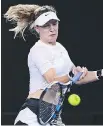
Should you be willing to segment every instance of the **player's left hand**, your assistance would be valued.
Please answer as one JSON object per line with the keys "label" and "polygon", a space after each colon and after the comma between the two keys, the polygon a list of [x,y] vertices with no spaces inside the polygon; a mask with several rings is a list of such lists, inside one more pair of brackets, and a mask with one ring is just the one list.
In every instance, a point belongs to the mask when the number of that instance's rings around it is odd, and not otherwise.
{"label": "player's left hand", "polygon": [[75,76],[78,72],[83,72],[83,73],[80,78],[79,80],[83,79],[87,74],[88,73],[88,69],[86,67],[82,67],[79,66],[75,67],[74,67],[72,71]]}

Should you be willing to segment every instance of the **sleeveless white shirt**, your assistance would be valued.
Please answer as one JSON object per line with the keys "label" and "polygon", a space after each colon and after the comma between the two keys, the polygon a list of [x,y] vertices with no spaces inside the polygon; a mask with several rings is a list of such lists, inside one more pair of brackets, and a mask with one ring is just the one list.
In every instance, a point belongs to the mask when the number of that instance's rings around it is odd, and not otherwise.
{"label": "sleeveless white shirt", "polygon": [[45,89],[43,88],[47,87],[48,83],[47,82],[42,75],[46,72],[51,68],[55,68],[57,76],[62,76],[68,74],[71,70],[74,65],[71,60],[69,56],[67,51],[60,43],[56,42],[56,43],[57,44],[52,46],[44,43],[39,40],[39,41],[35,43],[35,45],[31,48],[29,53],[28,56],[28,64],[30,76],[29,93],[32,93],[40,89]]}

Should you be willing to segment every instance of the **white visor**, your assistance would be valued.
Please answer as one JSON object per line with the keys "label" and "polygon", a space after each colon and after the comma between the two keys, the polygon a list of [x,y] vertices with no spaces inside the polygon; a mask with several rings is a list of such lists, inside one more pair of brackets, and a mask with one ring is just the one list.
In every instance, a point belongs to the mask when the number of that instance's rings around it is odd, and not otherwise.
{"label": "white visor", "polygon": [[33,28],[33,26],[38,26],[36,25],[41,26],[42,26],[50,20],[52,20],[52,19],[60,21],[56,14],[56,13],[49,11],[51,12],[47,12],[42,14],[32,23],[31,28]]}

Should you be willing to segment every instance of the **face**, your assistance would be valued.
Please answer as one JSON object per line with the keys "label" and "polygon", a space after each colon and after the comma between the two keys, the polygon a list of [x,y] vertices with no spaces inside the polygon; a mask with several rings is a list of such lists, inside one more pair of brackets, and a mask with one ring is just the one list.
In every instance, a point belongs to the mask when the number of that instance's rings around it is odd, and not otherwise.
{"label": "face", "polygon": [[58,21],[56,20],[52,20],[48,21],[45,25],[41,26],[37,26],[36,29],[36,30],[39,34],[40,35],[40,39],[44,42],[48,43],[52,42],[53,43],[54,42],[55,43],[58,36]]}

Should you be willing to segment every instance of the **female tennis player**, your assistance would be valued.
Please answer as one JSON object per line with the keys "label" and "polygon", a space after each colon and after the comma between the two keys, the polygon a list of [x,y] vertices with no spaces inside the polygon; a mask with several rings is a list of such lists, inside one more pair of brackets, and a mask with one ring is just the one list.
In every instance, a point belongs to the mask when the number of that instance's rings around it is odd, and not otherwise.
{"label": "female tennis player", "polygon": [[[60,20],[57,16],[56,11],[52,6],[44,5],[46,6],[32,5],[26,5],[18,4],[20,5],[11,6],[5,14],[4,17],[9,21],[10,21],[16,25],[17,26],[9,31],[15,31],[15,38],[18,33],[20,33],[21,34],[24,40],[25,40],[24,36],[24,32],[26,28],[34,33],[35,33],[35,35],[39,37],[39,39],[33,46],[30,50],[30,51],[28,55],[28,63],[29,71],[30,75],[29,92],[27,99],[18,114],[14,124],[17,125],[23,125],[36,126],[40,126],[40,125],[37,119],[38,111],[39,97],[40,99],[41,94],[46,87],[53,82],[56,81],[64,83],[64,84],[70,81],[70,77],[69,74],[71,71],[75,75],[79,72],[83,72],[77,84],[82,84],[87,83],[101,79],[103,75],[103,70],[95,71],[88,71],[86,67],[79,67],[81,66],[76,67],[73,62],[72,62],[66,49],[58,42],[56,42],[58,35],[58,29]],[[62,121],[60,115],[57,119],[57,126],[65,126],[65,125]],[[46,126],[50,126],[49,122]]]}

